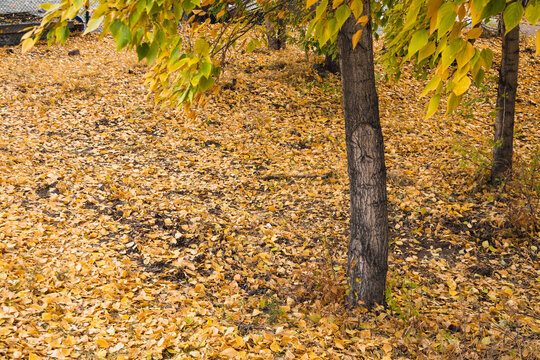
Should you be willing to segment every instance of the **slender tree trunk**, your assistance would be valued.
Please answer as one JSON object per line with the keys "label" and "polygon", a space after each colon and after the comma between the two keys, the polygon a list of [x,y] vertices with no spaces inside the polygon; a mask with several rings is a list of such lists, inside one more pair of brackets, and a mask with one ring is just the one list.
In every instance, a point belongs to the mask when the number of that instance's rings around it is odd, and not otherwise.
{"label": "slender tree trunk", "polygon": [[324,64],[324,69],[334,74],[338,73],[340,70],[339,58],[332,58],[332,55],[325,55]]}
{"label": "slender tree trunk", "polygon": [[505,35],[502,42],[502,57],[499,72],[499,78],[497,100],[497,112],[495,120],[493,163],[491,173],[491,178],[493,183],[497,183],[508,172],[512,169],[513,144],[516,94],[518,82],[519,54],[519,24]]}
{"label": "slender tree trunk", "polygon": [[[351,307],[362,305],[370,308],[377,304],[383,305],[385,301],[385,287],[387,270],[388,236],[389,238],[386,185],[386,170],[384,160],[383,136],[379,117],[378,100],[375,83],[371,21],[367,24],[355,49],[353,49],[352,38],[359,27],[352,15],[345,23],[338,36],[339,46],[345,120],[346,142],[350,186],[351,216],[351,234],[348,257],[348,271],[349,283],[348,302]],[[364,1],[364,14],[370,16],[370,1]]]}
{"label": "slender tree trunk", "polygon": [[266,34],[268,42],[268,48],[271,50],[278,50],[286,48],[286,40],[285,23],[283,19],[277,19],[273,21],[265,17]]}

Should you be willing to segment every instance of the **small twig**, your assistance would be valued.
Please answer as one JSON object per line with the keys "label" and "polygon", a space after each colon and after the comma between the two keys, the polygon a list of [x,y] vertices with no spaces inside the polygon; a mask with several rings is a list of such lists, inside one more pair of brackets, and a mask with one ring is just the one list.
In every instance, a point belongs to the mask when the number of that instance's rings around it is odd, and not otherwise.
{"label": "small twig", "polygon": [[268,180],[284,180],[294,178],[314,178],[327,179],[333,176],[333,172],[327,172],[329,173],[321,174],[296,174],[290,175],[284,174],[268,175],[261,178],[261,180],[267,181]]}
{"label": "small twig", "polygon": [[532,318],[536,320],[540,320],[540,317],[523,312],[519,311],[517,313],[521,315],[522,315]]}

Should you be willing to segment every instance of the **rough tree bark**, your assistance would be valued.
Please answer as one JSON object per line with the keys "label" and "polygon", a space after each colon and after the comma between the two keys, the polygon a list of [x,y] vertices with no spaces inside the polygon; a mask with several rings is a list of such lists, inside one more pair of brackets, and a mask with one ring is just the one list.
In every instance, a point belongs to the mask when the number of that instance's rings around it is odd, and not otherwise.
{"label": "rough tree bark", "polygon": [[340,68],[339,59],[332,58],[332,55],[325,55],[324,64],[324,69],[330,72],[335,74],[339,72]]}
{"label": "rough tree bark", "polygon": [[271,50],[278,50],[286,48],[286,42],[285,21],[279,18],[273,21],[267,18],[265,20],[266,33],[268,44],[268,48]]}
{"label": "rough tree bark", "polygon": [[513,144],[514,130],[515,108],[516,95],[518,82],[519,54],[519,24],[505,35],[502,42],[502,57],[499,72],[499,76],[497,100],[496,106],[497,110],[495,121],[494,138],[493,161],[491,172],[491,179],[493,183],[499,182],[504,176],[508,172],[512,169]]}
{"label": "rough tree bark", "polygon": [[[365,27],[357,46],[353,50],[352,37],[359,28],[353,16],[346,21],[338,36],[344,107],[348,171],[350,180],[351,232],[348,257],[348,269],[349,285],[348,298],[349,306],[354,307],[362,304],[368,308],[385,303],[385,290],[389,231],[388,224],[386,184],[386,170],[384,160],[383,136],[379,117],[378,100],[375,84],[371,19]],[[364,15],[370,16],[370,1],[364,1]]]}

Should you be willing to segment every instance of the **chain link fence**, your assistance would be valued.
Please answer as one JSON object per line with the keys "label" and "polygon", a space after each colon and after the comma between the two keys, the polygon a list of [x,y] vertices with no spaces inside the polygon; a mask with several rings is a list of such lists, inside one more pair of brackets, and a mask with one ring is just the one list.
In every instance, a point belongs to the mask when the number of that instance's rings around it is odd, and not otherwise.
{"label": "chain link fence", "polygon": [[59,0],[0,0],[0,14],[8,14],[23,13],[38,14],[44,11],[38,6],[45,3],[58,3],[61,1]]}
{"label": "chain link fence", "polygon": [[[41,18],[46,12],[38,6],[47,3],[59,4],[62,0],[0,0],[0,46],[14,46],[19,44],[23,35],[29,26],[37,25],[41,22]],[[85,7],[74,20],[69,22],[68,27],[69,31],[82,31],[90,16],[88,11]]]}

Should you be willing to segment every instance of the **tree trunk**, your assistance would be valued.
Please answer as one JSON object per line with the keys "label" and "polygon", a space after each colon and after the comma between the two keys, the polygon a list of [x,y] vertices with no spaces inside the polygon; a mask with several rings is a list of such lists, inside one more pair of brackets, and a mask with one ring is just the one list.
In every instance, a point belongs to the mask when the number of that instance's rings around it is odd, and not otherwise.
{"label": "tree trunk", "polygon": [[285,24],[284,20],[279,18],[274,21],[267,18],[265,20],[266,34],[268,42],[268,48],[271,50],[278,50],[286,48],[286,39]]}
{"label": "tree trunk", "polygon": [[[362,35],[355,49],[353,49],[352,38],[359,27],[352,15],[341,29],[338,38],[339,44],[345,123],[348,170],[350,180],[351,222],[350,226],[351,234],[348,257],[348,274],[349,280],[348,298],[349,306],[353,307],[363,305],[370,309],[376,304],[385,305],[385,290],[389,231],[388,224],[386,184],[386,170],[384,160],[383,136],[379,117],[378,100],[375,84],[371,19],[365,27]],[[370,16],[370,1],[364,1],[364,15]]]}
{"label": "tree trunk", "polygon": [[499,72],[499,78],[497,100],[497,112],[495,120],[493,163],[491,171],[491,179],[493,183],[497,183],[508,172],[512,169],[513,144],[516,94],[518,82],[519,54],[519,24],[505,35],[502,42],[502,57]]}
{"label": "tree trunk", "polygon": [[324,64],[324,69],[334,74],[338,73],[340,70],[339,58],[334,58],[330,55],[326,54],[328,55],[325,55]]}

